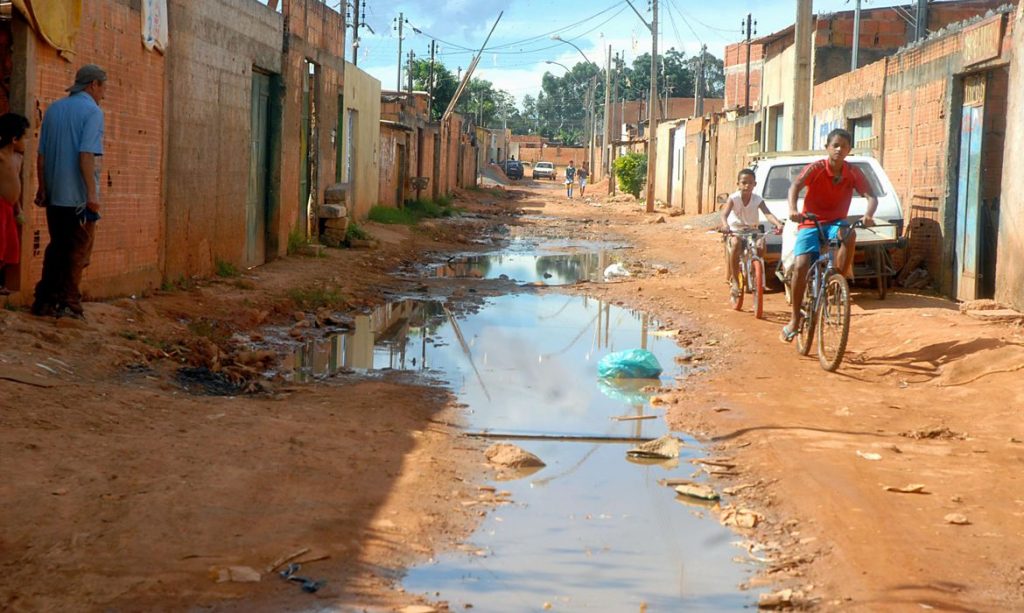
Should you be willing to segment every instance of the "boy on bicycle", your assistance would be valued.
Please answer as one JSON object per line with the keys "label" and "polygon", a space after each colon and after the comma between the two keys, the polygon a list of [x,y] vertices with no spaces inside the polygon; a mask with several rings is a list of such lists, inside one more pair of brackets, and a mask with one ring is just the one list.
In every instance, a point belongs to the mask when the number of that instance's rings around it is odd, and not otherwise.
{"label": "boy on bicycle", "polygon": [[[848,131],[836,128],[829,133],[826,142],[827,158],[807,165],[792,183],[788,193],[789,219],[800,223],[793,252],[792,301],[791,319],[780,332],[780,340],[791,342],[799,330],[802,303],[810,265],[820,256],[821,244],[819,234],[812,221],[807,220],[804,213],[816,215],[829,240],[837,238],[849,210],[854,190],[867,199],[867,211],[861,222],[865,226],[875,226],[873,215],[879,204],[863,174],[856,167],[844,161],[852,148],[852,137]],[[845,274],[854,256],[856,233],[849,230],[838,252],[836,267]],[[807,188],[802,212],[798,212],[797,201],[803,187]]]}
{"label": "boy on bicycle", "polygon": [[[737,174],[738,190],[729,196],[721,215],[721,231],[727,233],[746,228],[754,228],[758,226],[759,218],[758,212],[763,213],[768,221],[781,230],[784,223],[771,213],[761,196],[754,194],[753,190],[756,185],[755,171],[745,167]],[[732,296],[736,297],[740,291],[737,278],[742,247],[742,242],[738,236],[733,235],[728,237],[728,254],[727,263]],[[763,257],[764,243],[763,238],[758,240],[758,251]]]}

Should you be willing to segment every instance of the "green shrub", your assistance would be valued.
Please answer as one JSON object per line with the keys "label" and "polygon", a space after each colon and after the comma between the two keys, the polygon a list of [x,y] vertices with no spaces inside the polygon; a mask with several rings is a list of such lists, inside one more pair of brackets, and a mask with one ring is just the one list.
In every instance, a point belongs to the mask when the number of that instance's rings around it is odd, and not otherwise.
{"label": "green shrub", "polygon": [[222,277],[234,277],[239,276],[240,272],[232,263],[218,258],[215,261],[215,267],[217,276]]}
{"label": "green shrub", "polygon": [[287,251],[288,255],[292,255],[296,253],[301,249],[308,244],[306,237],[302,229],[297,226],[288,234],[288,240]]}
{"label": "green shrub", "polygon": [[637,153],[630,153],[615,159],[614,164],[614,172],[618,181],[618,185],[621,191],[631,194],[635,197],[639,197],[646,181],[647,169],[647,155]]}
{"label": "green shrub", "polygon": [[351,221],[348,226],[346,232],[346,240],[350,240],[354,239],[361,240],[367,240],[373,237],[362,228],[355,222]]}
{"label": "green shrub", "polygon": [[[419,217],[409,210],[385,206],[386,205],[375,205],[370,210],[368,217],[372,221],[385,224],[392,224],[413,225],[418,222]],[[354,224],[350,224],[349,229],[351,233],[352,228]],[[352,237],[350,233],[348,237]]]}

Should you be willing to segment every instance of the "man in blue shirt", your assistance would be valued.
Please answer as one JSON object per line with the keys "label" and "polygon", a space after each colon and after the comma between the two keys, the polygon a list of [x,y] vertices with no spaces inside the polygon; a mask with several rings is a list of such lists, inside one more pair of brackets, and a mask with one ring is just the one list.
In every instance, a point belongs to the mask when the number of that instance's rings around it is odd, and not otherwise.
{"label": "man in blue shirt", "polygon": [[35,205],[45,207],[50,241],[45,250],[42,277],[36,287],[32,313],[41,316],[67,316],[81,319],[84,315],[79,286],[84,269],[89,263],[94,239],[95,225],[100,216],[99,171],[98,157],[103,155],[104,116],[100,106],[105,94],[106,73],[97,65],[87,64],[79,69],[68,96],[53,103],[46,111],[40,132],[37,163],[38,190],[35,199]]}

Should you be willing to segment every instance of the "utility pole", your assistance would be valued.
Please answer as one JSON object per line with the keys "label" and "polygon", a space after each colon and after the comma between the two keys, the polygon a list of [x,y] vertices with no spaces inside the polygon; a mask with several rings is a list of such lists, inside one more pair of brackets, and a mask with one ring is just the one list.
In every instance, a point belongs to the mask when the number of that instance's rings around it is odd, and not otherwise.
{"label": "utility pole", "polygon": [[656,174],[655,170],[657,154],[657,122],[658,118],[657,107],[658,94],[657,85],[658,61],[658,0],[651,0],[652,14],[651,28],[652,42],[650,86],[650,91],[648,101],[648,120],[649,124],[648,137],[648,146],[646,208],[646,213],[654,212],[655,196],[654,182]]}
{"label": "utility pole", "polygon": [[[618,115],[619,121],[613,124],[611,118],[611,109],[609,109],[608,126],[614,126],[616,136],[614,140],[609,136],[610,147],[608,153],[608,174],[609,172],[608,191],[608,195],[614,195],[616,188],[616,179],[614,175],[615,147],[614,141],[621,135],[621,125],[624,115],[624,107],[620,105]],[[619,97],[620,54],[616,53],[614,62],[615,68],[615,74],[613,82],[612,107],[616,104]]]}
{"label": "utility pole", "polygon": [[859,44],[861,20],[861,0],[855,0],[854,16],[853,35],[851,59],[851,71],[857,70],[858,66]]}
{"label": "utility pole", "polygon": [[917,0],[915,16],[915,40],[921,40],[927,36],[927,19],[928,7],[927,9],[928,0]]}
{"label": "utility pole", "polygon": [[408,90],[411,94],[413,90],[413,64],[415,56],[414,51],[410,49],[408,53],[408,61],[407,76]]}
{"label": "utility pole", "polygon": [[402,65],[403,61],[402,50],[402,43],[404,39],[404,25],[405,21],[404,14],[401,11],[397,19],[397,24],[392,28],[398,32],[398,63],[397,76],[396,91],[400,92],[402,89]]}
{"label": "utility pole", "polygon": [[612,53],[610,44],[607,53],[605,86],[604,97],[604,126],[602,142],[602,171],[609,180],[611,176],[609,142],[611,121],[610,120],[611,59]]}
{"label": "utility pole", "polygon": [[704,81],[706,45],[702,45],[698,62],[698,73],[695,80],[695,116],[700,117],[704,116],[704,92],[705,88]]}
{"label": "utility pole", "polygon": [[360,17],[360,0],[352,0],[353,15],[352,32],[353,30],[352,43],[352,61],[353,65],[357,65],[358,59],[359,37]]}
{"label": "utility pole", "polygon": [[435,40],[431,39],[430,48],[430,59],[428,83],[428,90],[429,94],[428,103],[428,119],[432,117],[432,113],[434,93],[434,74],[435,64],[436,42]]}
{"label": "utility pole", "polygon": [[746,56],[745,79],[745,108],[749,111],[751,107],[750,104],[750,78],[751,56],[752,17],[750,13],[748,13],[746,19]]}
{"label": "utility pole", "polygon": [[803,150],[809,147],[809,130],[811,82],[810,64],[813,29],[813,0],[797,0],[797,11],[794,32],[794,44],[795,48],[793,86],[792,92],[793,110],[785,109],[785,114],[792,116],[786,118],[791,130],[788,150]]}

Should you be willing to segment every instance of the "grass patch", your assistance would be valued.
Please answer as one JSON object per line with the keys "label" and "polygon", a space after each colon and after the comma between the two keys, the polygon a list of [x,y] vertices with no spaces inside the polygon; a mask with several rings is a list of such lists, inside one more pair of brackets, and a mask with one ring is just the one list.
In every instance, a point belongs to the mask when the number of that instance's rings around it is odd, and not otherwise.
{"label": "grass patch", "polygon": [[451,217],[459,211],[451,205],[451,198],[443,195],[435,200],[421,199],[406,202],[402,208],[396,208],[378,205],[370,209],[369,218],[373,221],[386,224],[414,225],[423,219]]}
{"label": "grass patch", "polygon": [[[395,208],[382,205],[375,205],[369,210],[368,219],[377,223],[397,225],[415,225],[420,218],[407,209],[401,208]],[[349,228],[350,232],[352,227],[350,224]]]}
{"label": "grass patch", "polygon": [[361,227],[354,221],[351,221],[348,226],[346,232],[346,240],[350,241],[351,239],[362,240],[368,240],[372,238],[370,234]]}
{"label": "grass patch", "polygon": [[215,268],[217,276],[227,278],[240,276],[239,270],[231,263],[227,261],[219,259],[215,259]]}
{"label": "grass patch", "polygon": [[312,311],[322,307],[326,307],[336,305],[344,301],[344,297],[340,291],[336,288],[314,287],[306,288],[294,288],[286,292],[288,296],[301,310]]}
{"label": "grass patch", "polygon": [[289,255],[293,255],[300,251],[308,242],[303,231],[297,227],[290,232],[288,237],[287,254]]}

